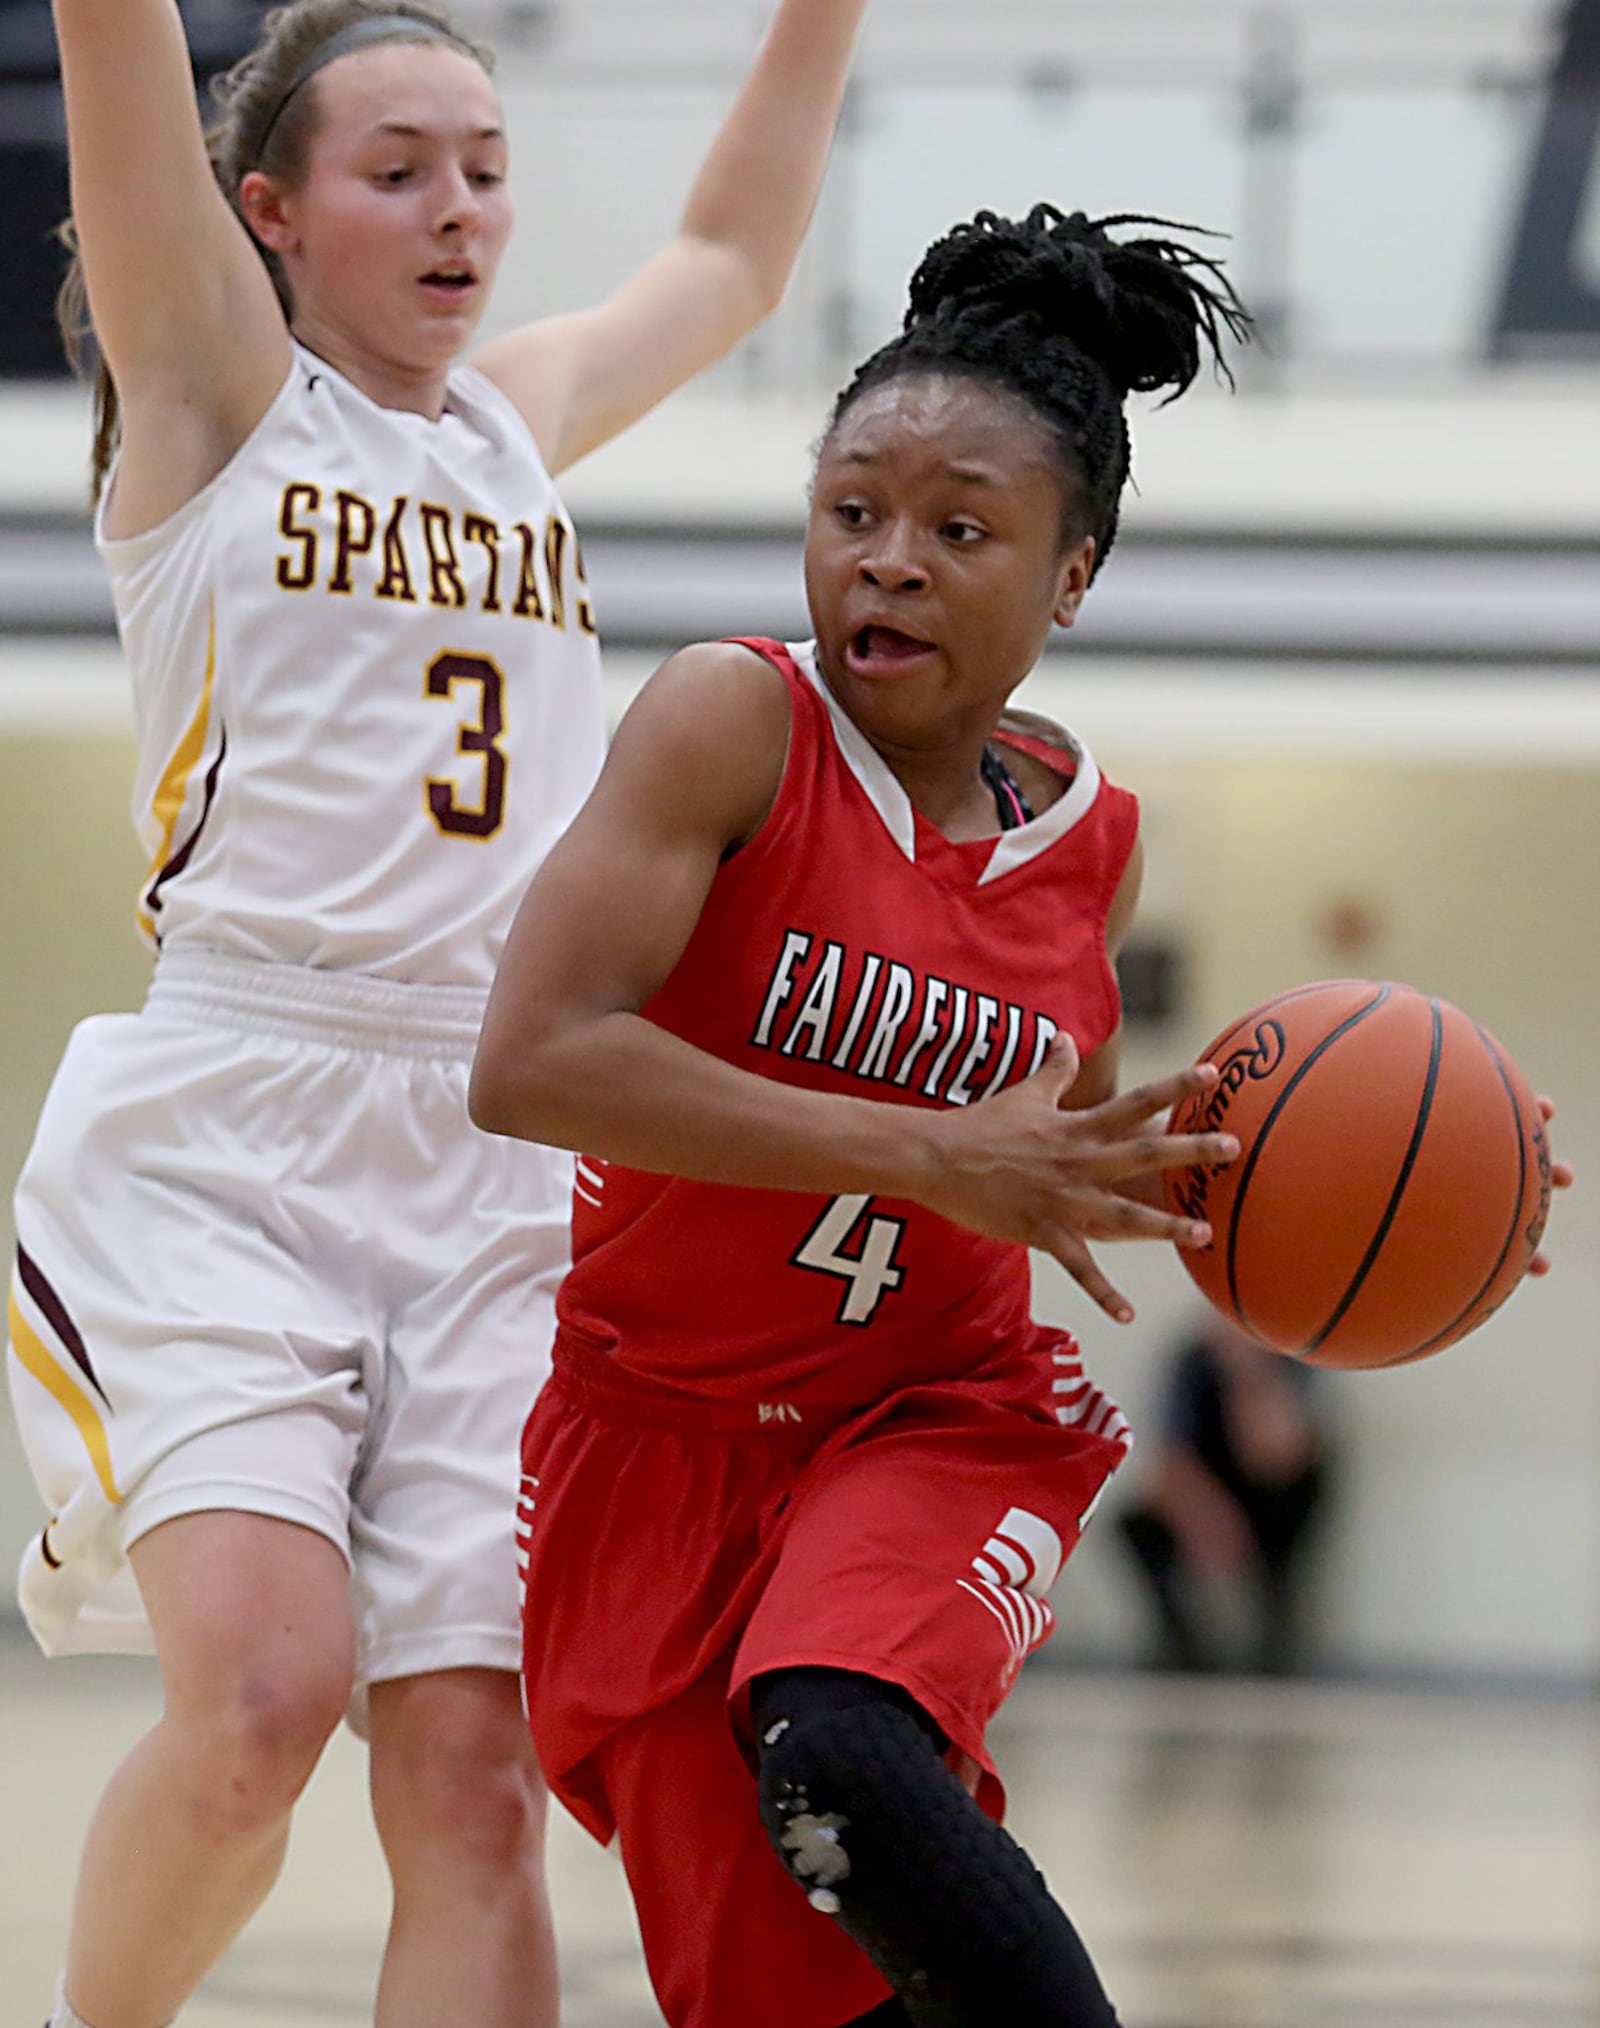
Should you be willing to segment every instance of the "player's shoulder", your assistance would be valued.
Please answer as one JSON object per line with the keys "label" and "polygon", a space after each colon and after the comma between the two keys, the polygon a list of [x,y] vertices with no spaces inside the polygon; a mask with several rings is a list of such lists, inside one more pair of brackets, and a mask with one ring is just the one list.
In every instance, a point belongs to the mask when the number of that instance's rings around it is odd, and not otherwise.
{"label": "player's shoulder", "polygon": [[789,688],[784,665],[792,666],[792,659],[784,644],[757,637],[733,637],[689,643],[666,659],[654,680],[669,677],[674,684],[716,689],[731,697],[744,696],[752,699],[787,694]]}
{"label": "player's shoulder", "polygon": [[607,768],[646,769],[658,787],[677,799],[714,809],[719,821],[726,820],[728,840],[750,837],[772,806],[784,771],[791,726],[791,693],[783,671],[757,650],[739,642],[711,641],[690,644],[669,657],[642,687],[618,726]]}
{"label": "player's shoulder", "polygon": [[688,747],[712,746],[725,753],[729,742],[747,739],[768,745],[774,736],[786,742],[791,710],[791,689],[781,666],[745,641],[719,640],[693,643],[673,653],[646,682],[623,719],[623,726],[647,724],[655,734],[669,733]]}

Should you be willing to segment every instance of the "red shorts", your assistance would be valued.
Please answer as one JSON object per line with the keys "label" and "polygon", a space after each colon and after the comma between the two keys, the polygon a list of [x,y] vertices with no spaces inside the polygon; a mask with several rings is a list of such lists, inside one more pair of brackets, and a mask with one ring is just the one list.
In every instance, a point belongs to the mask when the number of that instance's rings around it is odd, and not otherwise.
{"label": "red shorts", "polygon": [[[609,1362],[565,1344],[524,1434],[525,1688],[534,1741],[552,1790],[598,1838],[619,1834],[656,1994],[672,2028],[839,2028],[888,1995],[874,1968],[833,1922],[813,1911],[768,1845],[759,1817],[745,1722],[749,1683],[770,1670],[811,1665],[859,1671],[907,1689],[950,1739],[950,1759],[997,1818],[1004,1802],[984,1734],[1026,1656],[1055,1626],[1046,1593],[1110,1474],[1127,1454],[1119,1416],[1085,1409],[1071,1340],[1047,1333],[964,1379],[910,1387],[866,1409],[793,1422],[772,1405],[694,1400],[627,1382]],[[1067,1388],[1078,1401],[1069,1427],[1060,1403]]]}

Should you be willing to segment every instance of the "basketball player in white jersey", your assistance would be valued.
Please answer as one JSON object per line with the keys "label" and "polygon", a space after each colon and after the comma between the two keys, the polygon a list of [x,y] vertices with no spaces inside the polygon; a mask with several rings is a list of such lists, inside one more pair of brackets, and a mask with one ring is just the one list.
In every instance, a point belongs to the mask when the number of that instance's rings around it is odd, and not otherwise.
{"label": "basketball player in white jersey", "polygon": [[549,2028],[558,2006],[540,1859],[543,1807],[519,1705],[513,1513],[518,1429],[547,1357],[553,1290],[567,1257],[568,1158],[472,1132],[464,1092],[479,1016],[517,896],[593,782],[603,746],[595,630],[577,545],[551,478],[730,348],[781,296],[817,192],[864,0],[780,0],[765,45],[693,188],[678,236],[608,302],[498,338],[461,367],[511,232],[502,113],[483,56],[426,0],[293,0],[227,82],[207,157],[176,0],[55,0],[68,112],[74,219],[102,374],[98,527],[135,688],[140,751],[134,811],[151,859],[140,916],[160,955],[144,1012],[89,1020],[72,1037],[19,1187],[9,1360],[19,1418],[51,1520],[23,1560],[23,1606],[47,1652],[155,1647],[165,1714],[114,1775],[87,1835],[55,2027],[156,2028],[173,2019],[273,1882],[292,1806],[347,1706],[370,1734],[375,1818],[394,1883],[394,1915],[375,2012],[380,2028]]}

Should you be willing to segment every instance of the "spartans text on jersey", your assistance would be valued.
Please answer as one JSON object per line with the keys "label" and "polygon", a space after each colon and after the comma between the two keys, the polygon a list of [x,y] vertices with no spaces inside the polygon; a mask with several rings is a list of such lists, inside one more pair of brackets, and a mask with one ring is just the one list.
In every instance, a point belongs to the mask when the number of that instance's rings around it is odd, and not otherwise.
{"label": "spartans text on jersey", "polygon": [[488,516],[397,496],[383,509],[359,494],[340,489],[325,502],[323,489],[311,482],[293,482],[282,493],[277,527],[290,546],[276,556],[276,581],[282,589],[301,593],[320,586],[333,595],[351,596],[360,591],[381,600],[459,610],[471,604],[488,613],[503,612],[566,630],[569,612],[581,633],[597,632],[579,547],[570,523],[560,513],[549,513],[541,529],[523,521],[506,528]]}

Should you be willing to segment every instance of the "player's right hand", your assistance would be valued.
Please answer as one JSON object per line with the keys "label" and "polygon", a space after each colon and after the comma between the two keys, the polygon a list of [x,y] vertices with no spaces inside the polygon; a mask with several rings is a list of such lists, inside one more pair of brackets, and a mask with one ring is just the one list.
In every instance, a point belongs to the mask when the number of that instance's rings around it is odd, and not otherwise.
{"label": "player's right hand", "polygon": [[1140,1199],[1141,1191],[1170,1169],[1222,1166],[1236,1158],[1240,1143],[1227,1133],[1168,1135],[1164,1122],[1169,1109],[1214,1087],[1217,1068],[1201,1063],[1080,1110],[1065,1105],[1079,1072],[1079,1055],[1069,1036],[1057,1036],[1041,1068],[1021,1085],[971,1108],[931,1115],[927,1122],[934,1154],[932,1178],[917,1196],[929,1208],[971,1230],[1038,1249],[1053,1256],[1103,1310],[1119,1322],[1132,1321],[1132,1304],[1103,1275],[1088,1248],[1091,1240],[1165,1240],[1185,1247],[1210,1244],[1210,1227]]}

